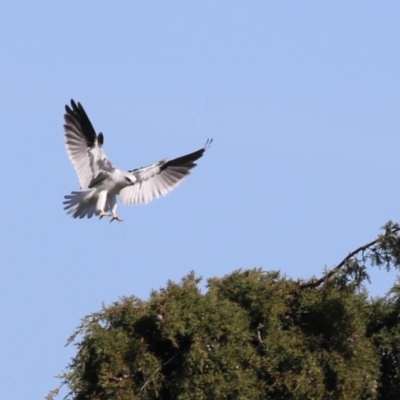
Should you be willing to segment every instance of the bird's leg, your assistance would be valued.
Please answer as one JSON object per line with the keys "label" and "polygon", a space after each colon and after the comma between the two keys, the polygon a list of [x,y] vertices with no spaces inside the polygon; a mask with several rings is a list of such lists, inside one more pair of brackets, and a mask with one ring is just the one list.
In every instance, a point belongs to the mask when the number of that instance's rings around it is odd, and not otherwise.
{"label": "bird's leg", "polygon": [[109,206],[111,211],[112,217],[110,221],[110,223],[115,220],[119,222],[120,222],[124,221],[116,214],[117,204],[116,196],[115,196],[109,199]]}
{"label": "bird's leg", "polygon": [[107,192],[106,190],[102,190],[98,195],[96,207],[97,212],[95,213],[100,216],[100,221],[103,217],[107,216],[111,216],[109,214],[104,211],[106,207],[107,197]]}

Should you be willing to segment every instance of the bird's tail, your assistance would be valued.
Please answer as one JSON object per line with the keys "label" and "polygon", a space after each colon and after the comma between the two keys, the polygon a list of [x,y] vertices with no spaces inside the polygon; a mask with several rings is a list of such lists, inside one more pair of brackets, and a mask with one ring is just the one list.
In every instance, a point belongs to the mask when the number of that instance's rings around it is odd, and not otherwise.
{"label": "bird's tail", "polygon": [[85,217],[90,218],[96,213],[96,208],[97,198],[95,188],[90,190],[82,191],[74,191],[69,195],[64,196],[65,200],[63,203],[65,205],[64,210],[68,210],[67,214],[71,215],[74,218],[81,218],[81,219]]}

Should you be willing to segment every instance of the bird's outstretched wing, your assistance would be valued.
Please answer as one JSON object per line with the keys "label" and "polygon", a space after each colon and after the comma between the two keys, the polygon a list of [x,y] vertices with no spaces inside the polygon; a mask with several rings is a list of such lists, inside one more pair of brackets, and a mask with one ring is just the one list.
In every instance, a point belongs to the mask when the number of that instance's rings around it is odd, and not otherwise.
{"label": "bird's outstretched wing", "polygon": [[197,165],[195,161],[200,158],[212,143],[212,139],[208,139],[204,147],[192,153],[173,159],[165,159],[146,167],[129,171],[137,177],[137,182],[132,186],[124,188],[120,193],[120,199],[123,204],[129,205],[133,205],[150,202],[154,199],[167,194],[175,188],[190,174],[190,170]]}
{"label": "bird's outstretched wing", "polygon": [[71,100],[71,107],[65,105],[66,112],[64,116],[65,122],[64,127],[65,131],[66,145],[68,155],[77,173],[81,189],[85,189],[91,186],[91,182],[96,180],[100,175],[107,174],[115,169],[106,156],[102,148],[104,140],[102,132],[97,135],[82,105]]}

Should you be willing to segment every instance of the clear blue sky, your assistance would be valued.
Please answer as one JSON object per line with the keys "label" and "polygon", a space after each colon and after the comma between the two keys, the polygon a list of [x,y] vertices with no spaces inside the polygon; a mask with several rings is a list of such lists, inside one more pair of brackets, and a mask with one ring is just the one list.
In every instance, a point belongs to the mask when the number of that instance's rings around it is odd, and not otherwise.
{"label": "clear blue sky", "polygon": [[[389,219],[400,222],[400,49],[400,2],[332,1],[283,2],[229,1],[114,2],[82,1],[2,2],[0,27],[1,192],[0,354],[1,398],[17,400],[40,399],[59,384],[54,375],[64,370],[75,350],[63,346],[82,317],[123,296],[135,295],[146,299],[151,289],[165,285],[168,279],[177,280],[192,270],[205,278],[227,274],[238,268],[262,267],[266,270],[279,270],[293,278],[319,276],[324,266],[332,267],[355,248],[373,239]],[[62,128],[64,105],[72,98],[83,103],[96,129],[105,133],[105,151],[116,166],[129,169],[144,166],[165,157],[178,156],[200,148],[210,136],[215,141],[189,179],[171,194],[146,206],[130,207],[118,206],[122,224],[96,220],[74,220],[65,214],[61,205],[64,195],[79,188],[76,174],[66,155]],[[384,295],[396,275],[376,270],[370,290],[373,295]]]}

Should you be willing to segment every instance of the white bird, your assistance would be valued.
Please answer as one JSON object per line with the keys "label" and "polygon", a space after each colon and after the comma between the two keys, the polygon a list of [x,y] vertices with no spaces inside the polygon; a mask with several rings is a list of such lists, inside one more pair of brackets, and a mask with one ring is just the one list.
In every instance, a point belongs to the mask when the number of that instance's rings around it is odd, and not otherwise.
{"label": "white bird", "polygon": [[94,215],[98,215],[100,219],[105,216],[112,216],[110,223],[114,220],[123,221],[116,213],[117,205],[117,195],[119,195],[121,202],[126,205],[133,205],[150,202],[154,199],[167,194],[175,188],[190,174],[190,170],[197,165],[194,161],[200,158],[212,143],[212,139],[208,139],[204,147],[192,153],[173,159],[164,159],[147,167],[126,171],[114,167],[103,151],[104,137],[102,133],[96,133],[82,105],[71,100],[71,108],[66,104],[65,125],[64,123],[67,153],[78,175],[81,191],[74,191],[65,196],[64,208],[74,218],[90,218]]}

